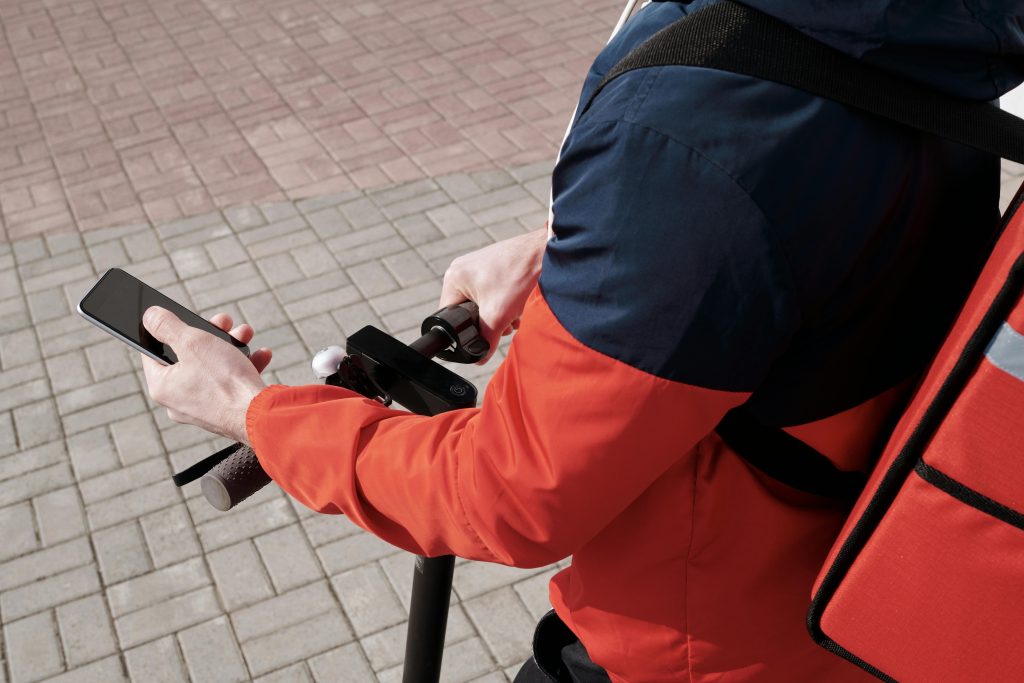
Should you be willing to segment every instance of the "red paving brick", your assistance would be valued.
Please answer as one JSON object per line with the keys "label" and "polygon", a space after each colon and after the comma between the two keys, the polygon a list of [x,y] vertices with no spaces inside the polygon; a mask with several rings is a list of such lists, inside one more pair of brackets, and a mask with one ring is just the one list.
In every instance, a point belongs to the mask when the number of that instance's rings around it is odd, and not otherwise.
{"label": "red paving brick", "polygon": [[293,199],[417,180],[431,175],[523,164],[554,157],[585,69],[607,36],[621,3],[464,0],[413,1],[243,0],[0,0],[0,241],[58,231],[99,228],[145,220],[163,222],[235,205]]}

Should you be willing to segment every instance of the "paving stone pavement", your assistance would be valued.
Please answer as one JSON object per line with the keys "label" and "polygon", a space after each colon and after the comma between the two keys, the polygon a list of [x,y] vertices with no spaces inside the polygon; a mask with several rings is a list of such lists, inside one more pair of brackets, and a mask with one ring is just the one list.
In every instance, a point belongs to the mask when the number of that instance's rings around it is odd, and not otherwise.
{"label": "paving stone pavement", "polygon": [[[544,225],[550,161],[501,170],[451,174],[370,191],[357,190],[300,201],[231,208],[155,225],[146,222],[0,243],[0,562],[1,682],[58,681],[399,681],[413,558],[364,533],[342,516],[320,516],[300,507],[273,485],[226,515],[209,508],[195,484],[176,490],[169,475],[225,444],[196,428],[174,424],[146,397],[137,355],[73,313],[78,300],[101,273],[111,266],[122,267],[205,316],[223,310],[257,327],[256,343],[275,348],[267,380],[289,384],[310,383],[310,353],[369,323],[408,341],[416,337],[419,322],[437,303],[442,272],[456,254]],[[548,608],[546,584],[555,569],[518,570],[491,564],[461,562],[457,568],[443,680],[506,681],[527,656],[533,623]],[[487,366],[455,368],[483,388],[505,348]]]}

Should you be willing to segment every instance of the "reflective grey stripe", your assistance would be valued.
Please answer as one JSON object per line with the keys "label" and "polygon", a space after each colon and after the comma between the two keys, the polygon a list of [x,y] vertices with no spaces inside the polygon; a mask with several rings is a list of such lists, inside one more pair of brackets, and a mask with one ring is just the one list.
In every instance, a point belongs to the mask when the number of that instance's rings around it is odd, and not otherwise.
{"label": "reflective grey stripe", "polygon": [[986,356],[991,363],[1020,380],[1024,381],[1024,336],[1019,333],[1008,324],[1004,322],[999,331],[991,341],[986,350]]}

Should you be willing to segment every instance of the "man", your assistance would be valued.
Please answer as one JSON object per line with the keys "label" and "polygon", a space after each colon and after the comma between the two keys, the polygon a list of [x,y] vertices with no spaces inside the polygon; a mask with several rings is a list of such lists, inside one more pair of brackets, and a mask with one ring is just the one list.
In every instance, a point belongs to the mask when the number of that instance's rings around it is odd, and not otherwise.
{"label": "man", "polygon": [[[983,260],[996,225],[998,160],[778,84],[706,69],[666,67],[630,72],[608,86],[573,127],[553,176],[554,236],[530,235],[459,260],[446,276],[443,303],[478,300],[492,342],[522,317],[508,357],[495,374],[481,408],[426,418],[392,411],[338,388],[263,386],[255,367],[221,341],[189,330],[165,312],[151,311],[145,322],[155,337],[171,343],[182,362],[166,369],[146,364],[152,394],[173,417],[252,444],[266,471],[297,499],[316,510],[348,514],[353,521],[397,546],[425,555],[449,554],[519,566],[539,566],[573,555],[572,565],[551,582],[554,611],[539,627],[535,657],[520,673],[521,681],[854,681],[867,675],[810,643],[803,619],[814,578],[847,513],[844,503],[792,489],[746,463],[714,430],[739,405],[765,429],[781,428],[847,471],[868,469],[879,437],[941,338]],[[940,0],[921,10],[893,0],[851,4],[749,0],[752,5],[847,53],[899,75],[964,98],[991,100],[1023,80],[1021,10],[1008,2]],[[583,102],[614,63],[654,32],[711,1],[653,3],[639,13],[600,55],[585,82]],[[247,326],[234,330],[246,342],[253,333]]]}

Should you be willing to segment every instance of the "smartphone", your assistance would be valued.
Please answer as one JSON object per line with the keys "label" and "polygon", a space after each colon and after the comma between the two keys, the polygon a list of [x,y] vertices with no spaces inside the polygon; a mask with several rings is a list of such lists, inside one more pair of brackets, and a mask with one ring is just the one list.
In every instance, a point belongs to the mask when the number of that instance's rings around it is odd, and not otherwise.
{"label": "smartphone", "polygon": [[205,319],[120,269],[112,268],[105,273],[83,298],[78,305],[78,313],[95,325],[157,361],[167,365],[178,362],[172,348],[155,339],[143,326],[142,315],[151,306],[159,306],[172,312],[188,325],[210,333],[230,343],[248,356],[249,348]]}

